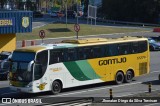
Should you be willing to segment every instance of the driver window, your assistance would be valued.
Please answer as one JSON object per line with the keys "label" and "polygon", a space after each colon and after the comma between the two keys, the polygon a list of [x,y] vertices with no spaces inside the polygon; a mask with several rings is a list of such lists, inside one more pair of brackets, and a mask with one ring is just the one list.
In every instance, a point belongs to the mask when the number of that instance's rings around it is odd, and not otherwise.
{"label": "driver window", "polygon": [[46,72],[48,61],[48,51],[41,51],[43,52],[39,52],[37,55],[36,60],[35,71],[34,76],[35,74],[35,80],[41,78],[44,74]]}

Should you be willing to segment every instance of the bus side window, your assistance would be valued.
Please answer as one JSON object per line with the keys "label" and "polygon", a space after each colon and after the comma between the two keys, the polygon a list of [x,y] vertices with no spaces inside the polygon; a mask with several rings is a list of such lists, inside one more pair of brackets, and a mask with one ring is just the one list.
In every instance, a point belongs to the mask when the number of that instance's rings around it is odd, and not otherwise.
{"label": "bus side window", "polygon": [[96,58],[103,56],[102,55],[101,56],[102,52],[100,47],[93,47],[93,57]]}
{"label": "bus side window", "polygon": [[41,52],[40,52],[37,54],[36,61],[41,64],[45,66],[47,66],[48,60],[48,51],[43,51]]}
{"label": "bus side window", "polygon": [[77,52],[78,60],[82,60],[85,59],[84,52],[83,48],[77,48]]}
{"label": "bus side window", "polygon": [[109,54],[108,45],[103,45],[101,46],[101,50],[102,54],[101,52],[101,57],[105,57],[109,56]]}
{"label": "bus side window", "polygon": [[46,71],[48,62],[48,51],[43,51],[41,52],[40,52],[37,54],[36,61],[38,64],[36,65],[42,66],[40,70],[39,67],[35,72],[34,74],[35,76],[34,75],[35,79],[36,80],[42,77]]}
{"label": "bus side window", "polygon": [[93,57],[93,49],[91,47],[88,47],[84,48],[84,53],[85,57],[83,58],[88,59],[94,58]]}
{"label": "bus side window", "polygon": [[109,45],[108,46],[108,56],[117,56],[118,54],[118,49],[117,44],[111,44]]}
{"label": "bus side window", "polygon": [[50,50],[50,60],[49,64],[52,64],[62,62],[64,61],[64,55],[63,50],[59,49],[56,50],[55,48],[54,50]]}
{"label": "bus side window", "polygon": [[130,50],[130,43],[122,43],[118,45],[119,56],[120,55],[130,54],[131,53]]}
{"label": "bus side window", "polygon": [[147,49],[147,41],[142,41],[138,42],[139,46],[138,45],[139,49],[139,53],[145,52]]}
{"label": "bus side window", "polygon": [[136,53],[138,53],[138,42],[133,42],[132,45],[131,50],[133,54]]}
{"label": "bus side window", "polygon": [[74,48],[72,49],[68,49],[67,51],[67,55],[66,58],[67,56],[67,61],[72,61],[76,60],[76,52]]}

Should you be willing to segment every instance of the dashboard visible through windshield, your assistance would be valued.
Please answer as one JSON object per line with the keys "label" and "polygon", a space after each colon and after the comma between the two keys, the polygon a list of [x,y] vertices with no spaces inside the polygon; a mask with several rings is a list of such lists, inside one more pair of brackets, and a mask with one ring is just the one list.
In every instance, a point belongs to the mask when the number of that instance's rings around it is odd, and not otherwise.
{"label": "dashboard visible through windshield", "polygon": [[35,59],[35,53],[31,52],[16,52],[18,51],[14,52],[13,53],[11,60],[12,60],[12,64],[11,71],[14,76],[13,78],[12,76],[12,80],[21,81],[26,81],[28,82],[32,80],[33,71],[29,72],[28,71],[28,65],[31,61]]}

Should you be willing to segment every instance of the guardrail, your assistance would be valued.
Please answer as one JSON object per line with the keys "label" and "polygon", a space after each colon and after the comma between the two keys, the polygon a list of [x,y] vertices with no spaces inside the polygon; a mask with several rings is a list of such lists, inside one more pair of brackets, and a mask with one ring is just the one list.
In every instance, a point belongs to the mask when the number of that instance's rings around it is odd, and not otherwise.
{"label": "guardrail", "polygon": [[160,24],[154,24],[146,23],[134,22],[120,21],[111,20],[107,20],[102,18],[97,18],[96,21],[99,22],[107,23],[114,24],[118,24],[123,25],[121,24],[127,25],[131,25],[140,26],[144,27],[147,26],[160,27]]}

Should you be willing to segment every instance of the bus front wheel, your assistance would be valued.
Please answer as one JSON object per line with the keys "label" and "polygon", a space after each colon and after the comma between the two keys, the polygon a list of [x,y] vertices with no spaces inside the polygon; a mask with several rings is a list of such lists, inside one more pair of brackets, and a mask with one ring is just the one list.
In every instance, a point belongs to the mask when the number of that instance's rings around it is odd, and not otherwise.
{"label": "bus front wheel", "polygon": [[130,83],[132,81],[133,77],[133,73],[131,71],[127,71],[126,75],[125,76],[125,82]]}
{"label": "bus front wheel", "polygon": [[115,80],[116,84],[122,84],[124,80],[124,76],[122,72],[118,72],[116,75],[116,79]]}
{"label": "bus front wheel", "polygon": [[52,92],[53,94],[57,94],[61,92],[62,88],[62,87],[59,81],[54,81],[52,84]]}

